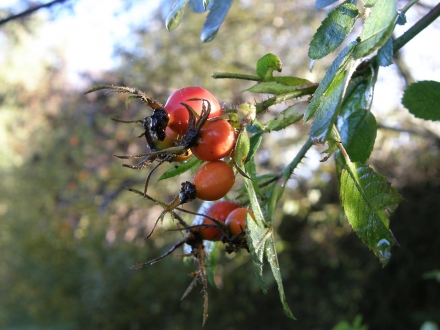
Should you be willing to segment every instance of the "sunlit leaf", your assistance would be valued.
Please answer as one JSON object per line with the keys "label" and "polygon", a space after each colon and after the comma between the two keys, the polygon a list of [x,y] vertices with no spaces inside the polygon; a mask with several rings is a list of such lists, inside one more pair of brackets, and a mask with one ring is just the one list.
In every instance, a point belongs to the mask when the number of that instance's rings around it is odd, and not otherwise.
{"label": "sunlit leaf", "polygon": [[202,42],[207,42],[212,41],[215,37],[231,6],[233,1],[231,0],[211,0],[213,3],[209,13],[207,17],[202,30],[201,37]]}
{"label": "sunlit leaf", "polygon": [[308,105],[308,101],[304,101],[302,102],[298,102],[284,110],[275,118],[271,120],[264,125],[263,132],[278,131],[283,129],[290,125],[295,123],[302,119],[306,110]]}
{"label": "sunlit leaf", "polygon": [[162,174],[158,180],[158,181],[174,177],[175,176],[179,175],[189,170],[202,164],[204,162],[195,157],[191,157],[190,159],[185,162],[178,165],[167,171]]}
{"label": "sunlit leaf", "polygon": [[170,31],[174,30],[180,23],[183,16],[184,10],[189,0],[177,0],[174,4],[171,10],[166,19],[166,28]]}
{"label": "sunlit leaf", "polygon": [[349,222],[357,234],[363,241],[375,254],[379,259],[384,267],[387,264],[391,256],[391,248],[397,243],[392,233],[389,228],[389,214],[393,212],[402,200],[396,189],[391,187],[384,177],[373,171],[369,166],[357,163],[348,162],[342,173],[340,186],[342,206]]}
{"label": "sunlit leaf", "polygon": [[243,166],[249,153],[250,147],[250,140],[248,135],[246,131],[244,130],[242,131],[241,131],[237,141],[234,153],[234,157],[235,161],[239,166]]}
{"label": "sunlit leaf", "polygon": [[289,93],[295,93],[299,96],[294,96],[296,97],[304,95],[302,90],[308,87],[308,85],[303,85],[291,86],[282,84],[275,81],[269,81],[267,82],[260,82],[248,89],[247,91],[255,93],[264,93],[268,94],[281,95]]}
{"label": "sunlit leaf", "polygon": [[344,92],[347,85],[347,81],[350,77],[352,68],[355,63],[351,56],[354,44],[352,43],[345,48],[338,56],[328,70],[323,80],[314,95],[305,113],[305,120],[307,120],[313,115],[315,115],[310,132],[311,139],[316,142],[324,142],[327,138],[336,120]]}
{"label": "sunlit leaf", "polygon": [[326,141],[328,135],[337,117],[342,95],[345,87],[348,73],[344,71],[333,77],[335,78],[329,86],[324,97],[321,102],[316,112],[310,132],[310,138],[320,144]]}
{"label": "sunlit leaf", "polygon": [[351,31],[357,18],[358,18],[359,14],[357,7],[348,1],[332,10],[322,23],[315,34],[310,44],[308,56],[313,59],[320,59],[332,52],[343,42]]}
{"label": "sunlit leaf", "polygon": [[275,81],[283,85],[290,86],[298,86],[311,85],[309,84],[315,85],[307,79],[290,76],[275,76],[277,77],[273,77],[274,81]]}
{"label": "sunlit leaf", "polygon": [[312,83],[308,85],[295,87],[292,92],[273,96],[265,100],[255,104],[257,114],[263,111],[276,104],[283,103],[291,99],[309,95],[313,94],[317,89],[319,84]]}
{"label": "sunlit leaf", "polygon": [[405,107],[416,117],[421,119],[439,121],[440,119],[440,82],[434,81],[420,81],[410,85],[406,90],[403,97],[402,102]]}
{"label": "sunlit leaf", "polygon": [[351,56],[355,43],[351,43],[344,48],[336,58],[330,66],[315,92],[313,97],[308,107],[304,117],[304,122],[305,122],[312,118],[319,106],[322,100],[325,99],[326,92],[329,86],[333,81],[338,73],[345,71],[346,68],[351,61]]}
{"label": "sunlit leaf", "polygon": [[354,54],[354,58],[360,58],[369,55],[377,49],[384,45],[388,38],[392,35],[397,17],[396,0],[378,0],[371,11],[371,12],[365,21],[360,38],[361,42],[356,47]]}

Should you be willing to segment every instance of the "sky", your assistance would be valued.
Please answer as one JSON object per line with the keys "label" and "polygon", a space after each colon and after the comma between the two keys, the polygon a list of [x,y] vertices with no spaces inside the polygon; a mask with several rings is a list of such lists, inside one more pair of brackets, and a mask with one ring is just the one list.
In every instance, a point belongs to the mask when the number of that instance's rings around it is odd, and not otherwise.
{"label": "sky", "polygon": [[[127,11],[123,8],[124,0],[91,1],[77,0],[69,2],[73,5],[73,11],[58,11],[63,4],[53,6],[52,9],[61,14],[56,19],[45,25],[40,33],[38,41],[42,48],[63,48],[66,55],[68,79],[70,83],[74,85],[78,84],[82,85],[82,81],[78,73],[83,71],[96,72],[111,69],[118,64],[113,57],[113,49],[117,42],[129,41],[130,24],[140,24],[144,21],[148,20],[151,14],[158,5],[161,0],[147,0],[136,5],[134,9]],[[17,13],[25,9],[16,5],[20,3],[16,0],[2,0],[0,8],[14,7],[13,13]],[[48,10],[42,9],[37,14],[49,18]]]}

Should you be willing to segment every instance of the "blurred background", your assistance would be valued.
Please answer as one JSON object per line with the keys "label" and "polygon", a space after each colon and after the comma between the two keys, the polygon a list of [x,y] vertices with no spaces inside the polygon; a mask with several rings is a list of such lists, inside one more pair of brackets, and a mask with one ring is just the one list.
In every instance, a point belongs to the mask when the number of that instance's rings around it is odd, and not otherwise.
{"label": "blurred background", "polygon": [[[181,297],[191,281],[190,273],[196,269],[196,263],[182,263],[181,250],[151,267],[138,271],[128,271],[127,267],[162,254],[181,238],[182,233],[166,230],[175,226],[168,217],[148,241],[144,237],[161,211],[160,207],[121,189],[123,185],[142,189],[148,170],[135,171],[121,167],[122,162],[113,154],[137,154],[145,152],[144,140],[136,138],[142,131],[141,126],[117,123],[109,119],[139,120],[151,112],[139,102],[132,102],[126,110],[124,95],[97,93],[84,96],[84,91],[95,85],[120,85],[138,88],[163,103],[174,89],[191,85],[200,85],[213,92],[222,103],[233,106],[257,97],[244,91],[253,83],[211,79],[213,70],[255,74],[255,62],[267,52],[275,53],[283,62],[283,75],[294,75],[319,83],[335,54],[316,63],[313,72],[309,71],[308,44],[327,11],[315,9],[311,1],[275,1],[235,0],[216,38],[210,43],[200,43],[200,33],[206,16],[186,11],[181,25],[172,32],[166,31],[158,1],[114,0],[103,2],[79,0],[60,2],[54,6],[0,25],[0,329],[201,329],[203,300],[200,286],[181,302]],[[323,147],[314,147],[295,173],[279,206],[276,227],[277,246],[287,299],[297,321],[292,321],[284,315],[275,283],[267,266],[265,278],[269,291],[265,296],[259,289],[247,251],[226,256],[220,244],[216,280],[218,288],[210,288],[207,329],[391,329],[436,329],[440,322],[440,237],[440,128],[438,124],[415,119],[400,104],[402,89],[415,80],[438,80],[440,64],[434,40],[439,40],[439,20],[403,48],[392,67],[381,68],[372,110],[379,124],[378,138],[369,164],[392,183],[405,199],[391,218],[391,228],[399,243],[389,264],[384,269],[341,216],[333,158],[321,164]],[[292,159],[307,137],[309,124],[298,123],[293,127],[265,136],[257,160],[259,173],[280,171]],[[181,177],[150,185],[149,193],[166,201],[171,199],[179,189]],[[0,20],[22,11],[40,2],[5,0],[0,6]],[[408,11],[408,23],[395,32],[400,34],[429,11],[436,1],[425,1]],[[162,167],[153,177],[153,182],[164,171]],[[188,206],[195,211],[199,205],[195,202]],[[271,119],[277,109],[264,115]]]}

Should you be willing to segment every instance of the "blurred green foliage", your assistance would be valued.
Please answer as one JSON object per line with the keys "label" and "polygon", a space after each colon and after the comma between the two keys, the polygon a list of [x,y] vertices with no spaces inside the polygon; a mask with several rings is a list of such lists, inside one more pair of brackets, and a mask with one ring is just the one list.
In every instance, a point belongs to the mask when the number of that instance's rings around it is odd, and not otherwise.
{"label": "blurred green foliage", "polygon": [[[144,140],[136,138],[142,131],[140,126],[114,123],[109,118],[139,119],[150,112],[136,101],[125,109],[123,96],[117,94],[84,96],[80,92],[64,87],[63,72],[43,56],[27,70],[18,72],[33,37],[26,28],[14,21],[1,31],[9,40],[7,56],[0,69],[0,119],[0,172],[0,329],[196,329],[201,327],[203,298],[197,289],[181,302],[181,297],[191,280],[188,275],[196,265],[183,263],[177,253],[142,271],[128,271],[126,267],[159,256],[181,237],[181,233],[165,231],[174,227],[169,217],[149,241],[143,238],[162,209],[121,189],[121,185],[142,188],[147,171],[125,169],[112,154],[135,154],[144,152]],[[216,281],[219,289],[210,288],[208,329],[329,329],[336,325],[355,323],[358,314],[369,329],[417,329],[426,320],[440,322],[440,286],[435,280],[422,277],[426,273],[440,267],[440,224],[438,220],[440,191],[439,141],[412,133],[407,150],[393,148],[401,133],[385,131],[379,138],[372,160],[380,172],[394,179],[406,200],[391,218],[391,227],[401,246],[384,269],[340,217],[337,184],[330,161],[322,165],[313,177],[297,175],[287,187],[276,227],[277,248],[288,302],[298,321],[287,319],[281,307],[275,283],[268,267],[264,269],[269,292],[263,296],[254,275],[249,255],[244,251],[232,256],[219,253]],[[239,93],[250,86],[234,81],[217,81],[209,78],[211,71],[255,70],[246,64],[253,63],[269,49],[283,59],[283,68],[308,79],[307,44],[323,17],[312,16],[312,7],[307,7],[293,19],[294,2],[282,0],[257,6],[234,5],[215,40],[209,44],[201,44],[198,36],[203,17],[188,13],[183,28],[170,33],[158,29],[160,22],[155,21],[133,32],[133,46],[119,49],[121,68],[103,75],[99,81],[90,81],[90,86],[102,83],[138,87],[163,102],[171,90],[187,85],[203,85],[228,104],[234,104],[254,96]],[[270,135],[263,140],[264,154],[257,159],[259,173],[281,171],[288,156],[303,143],[305,130],[299,125]],[[149,186],[151,194],[168,201],[178,191],[175,179]],[[26,27],[37,30],[39,22],[29,21]],[[274,20],[275,8],[277,17],[290,19]]]}

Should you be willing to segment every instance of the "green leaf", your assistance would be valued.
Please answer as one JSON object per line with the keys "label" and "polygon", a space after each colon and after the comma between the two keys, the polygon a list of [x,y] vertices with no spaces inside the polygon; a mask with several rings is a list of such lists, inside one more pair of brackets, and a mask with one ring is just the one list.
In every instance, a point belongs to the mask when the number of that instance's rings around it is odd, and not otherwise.
{"label": "green leaf", "polygon": [[240,166],[240,167],[243,166],[246,160],[249,153],[250,147],[250,140],[248,135],[246,131],[242,130],[237,140],[236,147],[235,145],[234,157],[236,164]]}
{"label": "green leaf", "polygon": [[[255,93],[265,93],[269,94],[280,95],[290,93],[297,91],[297,95],[301,97],[302,89],[309,86],[305,85],[291,86],[281,84],[275,81],[271,81],[269,82],[260,82],[248,89],[247,91]],[[296,97],[298,96],[293,96]]]}
{"label": "green leaf", "polygon": [[233,1],[231,0],[223,0],[219,1],[213,1],[212,7],[210,7],[210,11],[207,17],[202,30],[201,37],[200,37],[202,42],[208,42],[212,41],[215,37],[231,6]]}
{"label": "green leaf", "polygon": [[393,63],[392,59],[394,54],[393,45],[393,41],[391,37],[390,37],[382,47],[378,50],[377,57],[378,64],[381,66],[386,67],[392,64],[394,64]]}
{"label": "green leaf", "polygon": [[337,121],[337,124],[341,140],[352,161],[357,162],[365,163],[370,156],[373,149],[376,137],[377,129],[376,121],[373,114],[369,111],[371,106],[377,75],[377,68],[371,68],[368,74],[352,80],[349,85],[343,102],[341,106],[340,114]]}
{"label": "green leaf", "polygon": [[285,185],[281,183],[280,184],[278,179],[277,181],[275,181],[270,185],[270,189],[267,190],[267,201],[268,199],[266,210],[266,222],[270,224],[271,227],[273,224],[274,217],[278,202],[282,195],[284,191]]}
{"label": "green leaf", "polygon": [[277,117],[271,120],[264,125],[263,132],[271,132],[272,130],[277,131],[281,130],[297,122],[302,119],[306,110],[308,105],[308,101],[304,101],[302,102],[298,102],[279,113]]}
{"label": "green leaf", "polygon": [[326,18],[325,18],[315,34],[310,44],[308,56],[313,59],[320,59],[332,52],[343,42],[351,31],[357,18],[359,15],[358,7],[347,1],[332,10]]}
{"label": "green leaf", "polygon": [[326,141],[336,120],[338,114],[339,108],[348,76],[348,72],[344,71],[335,76],[333,82],[328,88],[325,96],[322,100],[319,107],[316,112],[310,132],[310,138],[316,143],[322,143]]}
{"label": "green leaf", "polygon": [[352,61],[351,57],[355,43],[351,43],[344,48],[336,58],[331,65],[327,71],[324,77],[316,90],[312,99],[308,107],[304,117],[304,122],[308,121],[315,113],[320,106],[321,102],[325,99],[327,94],[327,90],[331,84],[334,84],[334,80],[337,79],[336,76],[345,71],[348,65]]}
{"label": "green leaf", "polygon": [[402,99],[403,104],[415,117],[428,120],[440,121],[440,82],[434,81],[420,81],[410,85],[406,90]]}
{"label": "green leaf", "polygon": [[260,243],[263,241],[264,235],[264,228],[259,227],[253,220],[248,221],[246,220],[246,238],[248,245],[251,257],[253,263],[253,267],[260,287],[264,293],[267,293],[267,288],[263,279],[263,271],[264,243],[262,247]]}
{"label": "green leaf", "polygon": [[174,30],[180,23],[183,16],[184,10],[189,0],[180,0],[176,1],[171,9],[171,10],[166,19],[166,28],[170,31]]}
{"label": "green leaf", "polygon": [[264,81],[268,81],[273,80],[273,71],[275,70],[279,72],[283,71],[282,70],[282,64],[280,59],[275,55],[271,53],[268,53],[258,60],[257,63],[256,71],[258,76]]}
{"label": "green leaf", "polygon": [[[212,287],[216,288],[217,287],[214,279],[216,266],[217,256],[217,242],[211,242],[213,241],[208,242],[206,241],[204,242],[206,250],[204,251],[207,251],[208,256],[206,264],[206,269],[207,277],[208,281]],[[206,244],[210,244],[209,248],[206,248]]]}
{"label": "green leaf", "polygon": [[246,161],[246,163],[250,161],[255,154],[258,149],[259,145],[261,144],[262,138],[262,134],[260,133],[258,134],[254,134],[250,139],[250,148]]}
{"label": "green leaf", "polygon": [[299,86],[316,85],[306,79],[290,76],[276,76],[278,77],[274,77],[274,81],[286,86]]}
{"label": "green leaf", "polygon": [[360,38],[361,42],[356,47],[354,54],[354,58],[361,58],[370,54],[385,44],[385,43],[392,34],[398,16],[396,6],[396,0],[378,0],[371,11],[371,12],[365,21]]}
{"label": "green leaf", "polygon": [[407,21],[405,13],[401,12],[398,13],[397,24],[400,25],[404,25],[408,22]]}
{"label": "green leaf", "polygon": [[174,177],[202,164],[204,162],[196,157],[191,157],[190,159],[185,162],[180,164],[173,168],[163,173],[158,180],[158,181]]}
{"label": "green leaf", "polygon": [[379,259],[384,267],[387,264],[391,256],[391,248],[397,243],[392,233],[389,228],[389,214],[393,212],[402,200],[396,189],[391,187],[384,177],[373,171],[369,166],[358,163],[351,163],[350,161],[342,172],[340,186],[342,206],[349,222],[357,234],[363,241],[375,254]]}
{"label": "green leaf", "polygon": [[367,161],[370,156],[374,146],[377,130],[377,124],[374,116],[369,110],[363,110],[359,111],[356,111],[350,114],[344,121],[343,125],[339,130],[343,144],[352,161],[364,163]]}
{"label": "green leaf", "polygon": [[296,320],[291,311],[287,303],[287,301],[283,286],[280,268],[273,238],[273,234],[266,240],[265,249],[265,254],[270,266],[276,282],[278,286],[279,295],[285,314],[292,319]]}
{"label": "green leaf", "polygon": [[265,222],[255,190],[254,182],[256,181],[253,158],[245,166],[246,173],[251,179],[244,178],[246,189],[248,193],[250,205],[255,217],[255,221],[248,217],[246,219],[246,238],[249,248],[255,273],[259,284],[263,292],[266,293],[267,289],[262,276],[265,232]]}

